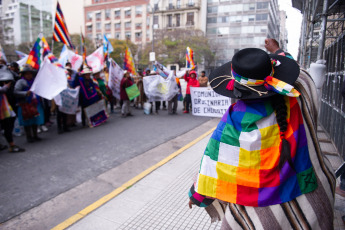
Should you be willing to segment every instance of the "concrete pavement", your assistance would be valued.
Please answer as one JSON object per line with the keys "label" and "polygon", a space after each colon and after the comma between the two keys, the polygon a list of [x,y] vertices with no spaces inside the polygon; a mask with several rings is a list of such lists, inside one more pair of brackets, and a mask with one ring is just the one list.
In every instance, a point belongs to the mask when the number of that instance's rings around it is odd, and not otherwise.
{"label": "concrete pavement", "polygon": [[[123,192],[118,191],[110,197],[104,197],[79,213],[54,228],[55,229],[85,230],[92,229],[103,230],[116,229],[220,229],[220,223],[210,223],[210,219],[203,208],[194,207],[191,211],[188,207],[188,197],[187,193],[192,183],[192,179],[197,172],[202,155],[210,136],[211,130],[189,145],[185,148],[164,160],[150,170],[142,173],[124,185]],[[343,161],[328,137],[321,127],[318,128],[318,134],[322,150],[327,157],[331,162],[335,171]],[[336,230],[344,229],[345,226],[341,218],[345,213],[345,198],[336,194],[334,228]],[[339,185],[339,178],[337,181]]]}

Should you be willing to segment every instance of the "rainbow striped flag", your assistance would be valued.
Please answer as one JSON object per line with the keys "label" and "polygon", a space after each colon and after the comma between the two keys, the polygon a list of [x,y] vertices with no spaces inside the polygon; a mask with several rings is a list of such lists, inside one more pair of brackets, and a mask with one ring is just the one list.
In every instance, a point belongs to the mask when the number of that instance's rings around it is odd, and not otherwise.
{"label": "rainbow striped flag", "polygon": [[196,65],[195,67],[193,52],[194,53],[192,49],[189,47],[187,47],[186,52],[186,68],[187,68],[195,69]]}
{"label": "rainbow striped flag", "polygon": [[74,49],[74,46],[72,45],[70,36],[68,31],[67,26],[65,22],[64,16],[60,7],[60,6],[59,2],[57,2],[57,6],[55,20],[53,36],[54,41],[61,42],[65,44],[71,48]]}
{"label": "rainbow striped flag", "polygon": [[42,34],[40,34],[37,39],[35,43],[28,56],[28,58],[26,64],[27,64],[31,65],[34,69],[38,70],[45,57],[48,56],[49,60],[54,64],[60,67],[62,67],[62,65],[58,63],[58,59],[55,57],[51,51],[49,46],[45,38]]}
{"label": "rainbow striped flag", "polygon": [[134,64],[132,55],[129,47],[126,47],[124,61],[124,67],[123,69],[128,71],[134,75],[137,75]]}

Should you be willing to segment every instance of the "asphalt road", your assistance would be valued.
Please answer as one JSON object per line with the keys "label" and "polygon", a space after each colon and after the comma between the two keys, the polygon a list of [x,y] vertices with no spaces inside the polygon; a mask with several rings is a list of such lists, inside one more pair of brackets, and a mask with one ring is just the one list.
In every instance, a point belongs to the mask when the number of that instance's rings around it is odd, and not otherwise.
{"label": "asphalt road", "polygon": [[10,154],[5,150],[0,152],[0,223],[10,219],[83,183],[119,165],[124,162],[176,137],[190,130],[211,119],[206,117],[197,117],[190,114],[182,114],[180,103],[178,110],[179,115],[168,115],[167,111],[161,111],[159,115],[145,115],[142,110],[132,109],[134,117],[121,118],[118,110],[108,119],[107,123],[95,128],[82,128],[80,124],[70,132],[61,135],[57,134],[56,125],[52,126],[49,131],[41,134],[43,141],[30,144],[26,143],[25,137],[16,137],[15,142],[26,149],[25,153]]}

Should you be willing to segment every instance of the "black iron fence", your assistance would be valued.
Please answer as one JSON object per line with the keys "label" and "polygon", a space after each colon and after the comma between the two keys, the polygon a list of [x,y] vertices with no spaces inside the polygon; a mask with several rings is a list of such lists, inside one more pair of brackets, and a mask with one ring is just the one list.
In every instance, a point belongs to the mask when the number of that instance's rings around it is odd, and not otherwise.
{"label": "black iron fence", "polygon": [[321,107],[320,116],[320,121],[322,125],[328,133],[336,146],[339,152],[345,160],[345,98],[342,97],[341,92],[341,88],[344,83],[345,51],[345,33],[336,39],[331,45],[326,48],[325,53],[325,58],[327,62],[327,69],[326,80],[323,86],[322,91]]}

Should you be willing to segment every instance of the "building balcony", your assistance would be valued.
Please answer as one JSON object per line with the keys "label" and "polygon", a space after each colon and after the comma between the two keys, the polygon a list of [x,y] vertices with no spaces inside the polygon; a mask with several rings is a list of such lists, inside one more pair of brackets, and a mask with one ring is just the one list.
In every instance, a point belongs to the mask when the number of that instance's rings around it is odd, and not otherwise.
{"label": "building balcony", "polygon": [[164,7],[163,8],[155,7],[155,12],[160,13],[158,12],[162,13],[168,11],[177,11],[186,10],[195,9],[200,10],[200,4],[197,2],[192,2],[194,3],[189,3],[181,5],[179,5],[169,4],[168,6]]}
{"label": "building balcony", "polygon": [[142,40],[142,38],[140,37],[136,37],[135,40],[135,42],[141,42]]}

